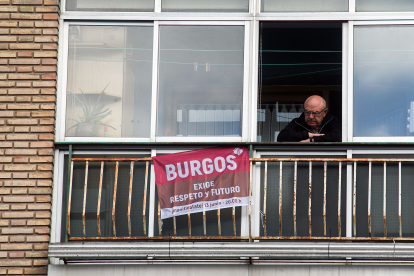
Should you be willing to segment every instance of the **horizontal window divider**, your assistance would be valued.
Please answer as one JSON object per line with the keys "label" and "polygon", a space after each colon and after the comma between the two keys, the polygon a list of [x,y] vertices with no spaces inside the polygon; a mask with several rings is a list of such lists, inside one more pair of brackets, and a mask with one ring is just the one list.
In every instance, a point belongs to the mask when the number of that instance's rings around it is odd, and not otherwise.
{"label": "horizontal window divider", "polygon": [[235,20],[240,21],[245,21],[254,20],[253,14],[245,13],[211,13],[179,12],[164,12],[160,13],[150,12],[138,12],[134,13],[128,12],[65,12],[61,14],[60,19],[67,20],[88,20],[126,21],[142,21],[175,20],[184,21],[182,20],[201,21],[222,20],[231,21]]}
{"label": "horizontal window divider", "polygon": [[212,13],[198,12],[163,12],[159,13],[153,12],[81,12],[70,11],[72,12],[63,12],[60,17],[61,20],[89,20],[124,21],[154,21],[161,20],[198,21],[224,20],[229,21],[237,20],[240,21],[249,21],[253,20],[266,21],[283,20],[290,21],[315,20],[322,21],[326,20],[333,21],[343,21],[388,20],[414,20],[414,12],[264,12],[255,15],[251,13]]}
{"label": "horizontal window divider", "polygon": [[270,151],[277,153],[277,151],[317,151],[321,152],[325,151],[346,150],[376,150],[380,153],[387,150],[414,149],[414,142],[371,142],[341,142],[319,143],[281,143],[247,142],[55,142],[55,149],[67,150],[71,144],[74,150],[127,150],[131,148],[137,149],[141,148],[146,149],[173,149],[178,146],[183,147],[206,147],[229,146],[247,146],[252,147],[252,150]]}

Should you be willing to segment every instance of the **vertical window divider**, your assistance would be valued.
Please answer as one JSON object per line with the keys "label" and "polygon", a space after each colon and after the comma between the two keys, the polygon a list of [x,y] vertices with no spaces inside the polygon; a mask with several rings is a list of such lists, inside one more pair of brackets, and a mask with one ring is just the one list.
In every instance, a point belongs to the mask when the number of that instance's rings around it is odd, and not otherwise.
{"label": "vertical window divider", "polygon": [[153,143],[155,140],[157,124],[157,107],[158,85],[158,72],[159,64],[158,60],[159,56],[159,22],[154,20],[153,48],[153,56],[152,79],[152,87],[151,110],[151,126],[150,139]]}
{"label": "vertical window divider", "polygon": [[[250,35],[251,25],[249,21],[244,24],[245,31],[244,29],[244,60],[243,65],[244,63],[243,78],[243,103],[242,124],[241,122],[242,131],[241,135],[242,141],[248,141],[249,126],[248,122],[249,116],[248,117],[249,112],[248,111],[252,108],[249,108],[249,100],[250,90],[249,86],[251,77],[249,75],[251,74],[250,69],[251,56],[250,53]],[[250,104],[251,106],[254,104]]]}
{"label": "vertical window divider", "polygon": [[349,12],[356,12],[356,0],[348,0],[349,8]]}
{"label": "vertical window divider", "polygon": [[249,79],[251,79],[251,96],[250,100],[251,104],[250,109],[251,107],[250,116],[250,123],[244,124],[246,128],[250,128],[249,131],[250,135],[249,140],[252,141],[257,141],[257,108],[258,86],[258,73],[259,68],[258,64],[259,50],[259,21],[255,19],[250,23],[250,29],[249,27],[250,32],[249,36],[252,42],[250,59],[251,65],[247,68],[251,68],[250,73]]}
{"label": "vertical window divider", "polygon": [[162,0],[154,0],[154,11],[155,13],[159,13],[161,12],[162,4]]}
{"label": "vertical window divider", "polygon": [[347,67],[348,65],[347,72],[348,76],[347,77],[348,80],[347,85],[348,93],[346,93],[347,97],[347,106],[348,114],[347,118],[348,122],[348,142],[352,142],[353,140],[353,68],[354,64],[353,59],[353,51],[354,53],[353,46],[353,32],[354,26],[353,21],[349,21],[348,26],[348,52]]}
{"label": "vertical window divider", "polygon": [[350,114],[348,108],[349,104],[348,99],[348,94],[351,93],[348,89],[348,79],[349,73],[348,75],[349,61],[349,52],[348,50],[350,46],[348,42],[349,34],[349,23],[343,23],[342,26],[342,141],[345,142],[350,141],[348,134],[348,126],[352,121],[348,119]]}

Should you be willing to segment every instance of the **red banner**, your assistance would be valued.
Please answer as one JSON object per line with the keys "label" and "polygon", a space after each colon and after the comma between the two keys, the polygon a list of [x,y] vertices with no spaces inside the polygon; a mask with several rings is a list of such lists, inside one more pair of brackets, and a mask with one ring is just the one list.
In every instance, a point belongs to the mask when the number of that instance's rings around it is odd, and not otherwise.
{"label": "red banner", "polygon": [[174,154],[159,156],[153,158],[155,174],[155,179],[157,187],[162,219],[185,214],[236,206],[249,205],[249,175],[250,171],[249,162],[249,155],[247,147],[233,147],[231,148],[212,148],[190,151]]}

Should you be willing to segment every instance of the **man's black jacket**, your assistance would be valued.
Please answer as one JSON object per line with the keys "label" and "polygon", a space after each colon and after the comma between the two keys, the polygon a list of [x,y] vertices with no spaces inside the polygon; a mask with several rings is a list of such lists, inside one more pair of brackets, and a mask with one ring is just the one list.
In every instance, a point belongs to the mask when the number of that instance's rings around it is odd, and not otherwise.
{"label": "man's black jacket", "polygon": [[[277,138],[277,142],[298,142],[309,138],[308,132],[312,132],[310,127],[306,124],[305,119],[304,113],[302,113],[300,117],[292,120],[279,134]],[[314,142],[342,142],[342,127],[339,119],[332,115],[328,112],[322,121],[321,126],[317,132],[317,133],[326,134],[322,136],[314,136]]]}

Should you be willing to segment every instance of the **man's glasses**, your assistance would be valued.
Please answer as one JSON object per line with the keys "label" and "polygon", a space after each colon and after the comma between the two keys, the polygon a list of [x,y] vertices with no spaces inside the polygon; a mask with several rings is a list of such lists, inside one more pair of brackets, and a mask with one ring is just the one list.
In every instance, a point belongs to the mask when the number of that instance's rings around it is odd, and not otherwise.
{"label": "man's glasses", "polygon": [[325,108],[319,112],[314,112],[305,110],[304,112],[305,116],[310,116],[311,114],[315,117],[320,115],[326,108]]}

